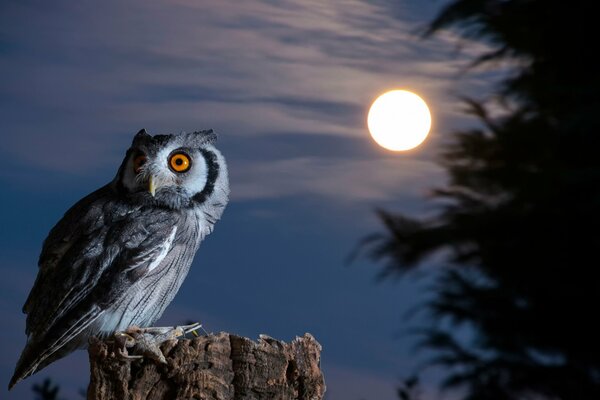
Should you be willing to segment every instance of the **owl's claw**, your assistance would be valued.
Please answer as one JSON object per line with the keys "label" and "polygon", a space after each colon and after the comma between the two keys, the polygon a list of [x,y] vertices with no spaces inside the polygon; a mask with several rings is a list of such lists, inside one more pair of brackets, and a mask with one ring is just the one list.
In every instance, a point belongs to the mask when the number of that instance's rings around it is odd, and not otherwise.
{"label": "owl's claw", "polygon": [[199,336],[197,332],[200,328],[207,336],[208,332],[204,329],[202,324],[200,323],[193,323],[193,324],[181,326],[181,327],[184,331],[184,335],[190,333],[197,337]]}
{"label": "owl's claw", "polygon": [[136,355],[130,355],[127,348],[132,348],[135,344],[135,338],[126,332],[116,332],[114,335],[114,339],[116,344],[116,348],[118,356],[125,360],[129,360],[140,359],[144,356]]}
{"label": "owl's claw", "polygon": [[141,355],[132,355],[128,354],[128,352],[126,348],[118,348],[117,350],[118,356],[125,360],[136,360],[143,359],[143,356]]}
{"label": "owl's claw", "polygon": [[[166,364],[167,362],[160,348],[161,344],[168,340],[176,339],[190,333],[198,336],[196,331],[200,329],[204,330],[201,323],[196,323],[188,325],[169,327],[153,327],[141,328],[133,325],[123,332],[116,332],[114,335],[115,340],[118,344],[118,353],[122,358],[130,360],[139,359],[146,357],[150,358],[158,362]],[[128,349],[137,354],[135,355],[130,355]]]}

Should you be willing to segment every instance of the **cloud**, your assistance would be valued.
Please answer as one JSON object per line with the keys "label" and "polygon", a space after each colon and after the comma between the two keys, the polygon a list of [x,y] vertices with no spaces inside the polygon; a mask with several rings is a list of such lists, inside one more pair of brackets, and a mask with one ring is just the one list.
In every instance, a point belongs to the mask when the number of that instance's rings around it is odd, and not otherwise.
{"label": "cloud", "polygon": [[[209,4],[186,0],[174,2],[156,0],[151,2],[113,1],[98,4],[59,2],[56,8],[43,7],[36,3],[5,5],[4,19],[23,23],[5,25],[0,31],[8,44],[1,58],[0,71],[11,78],[1,85],[3,134],[7,143],[4,151],[9,159],[36,164],[41,167],[67,170],[84,161],[100,165],[110,152],[123,153],[123,138],[143,126],[152,131],[173,131],[212,127],[226,134],[247,136],[290,132],[311,135],[338,135],[344,137],[360,137],[366,135],[364,120],[368,104],[382,91],[395,87],[406,87],[420,92],[430,103],[438,121],[454,120],[458,116],[450,111],[455,101],[448,93],[457,84],[453,81],[462,59],[448,60],[448,40],[421,41],[414,34],[416,24],[408,11],[397,6],[391,14],[389,4],[347,0],[339,2],[297,1],[274,2],[253,0],[244,2]],[[69,157],[62,156],[66,147],[80,149]]]}
{"label": "cloud", "polygon": [[386,158],[367,160],[330,160],[307,157],[265,162],[253,162],[243,165],[233,165],[232,170],[232,195],[234,201],[279,197],[324,196],[338,203],[362,201],[374,201],[389,200],[397,197],[400,192],[406,195],[416,195],[439,179],[440,170],[430,162],[406,159],[402,160]]}
{"label": "cloud", "polygon": [[[88,175],[115,169],[133,133],[143,127],[154,133],[213,127],[232,143],[255,140],[261,157],[242,147],[227,155],[232,167],[234,199],[242,200],[292,196],[316,195],[343,202],[386,200],[399,193],[415,192],[414,187],[438,179],[439,170],[428,163],[430,151],[402,155],[397,160],[372,150],[366,138],[365,119],[368,105],[379,92],[398,86],[409,87],[422,93],[434,110],[436,127],[444,124],[444,118],[458,118],[447,93],[461,60],[447,61],[442,41],[421,41],[414,36],[416,24],[402,7],[390,13],[388,4],[348,0],[333,3],[288,1],[284,2],[250,1],[212,5],[182,0],[174,3],[156,0],[148,3],[110,2],[99,16],[96,5],[83,3],[74,8],[64,3],[54,11],[31,6],[11,6],[7,15],[17,20],[28,12],[28,21],[46,32],[43,38],[26,30],[9,30],[6,40],[21,43],[0,56],[15,79],[3,83],[4,113],[7,136],[6,159],[14,165]],[[295,147],[281,155],[287,139]],[[276,137],[279,148],[270,143]]]}

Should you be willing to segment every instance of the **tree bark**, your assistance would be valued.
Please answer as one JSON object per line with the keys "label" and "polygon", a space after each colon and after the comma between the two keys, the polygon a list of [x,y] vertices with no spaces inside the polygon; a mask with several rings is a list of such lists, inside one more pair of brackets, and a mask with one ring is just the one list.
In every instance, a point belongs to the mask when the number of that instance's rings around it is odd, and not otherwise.
{"label": "tree bark", "polygon": [[325,389],[324,379],[320,367],[320,344],[308,333],[287,344],[264,335],[256,342],[250,339],[226,333],[221,333],[192,339],[168,340],[160,347],[168,363],[162,364],[147,358],[140,360],[125,360],[119,356],[116,344],[109,341],[91,340],[89,351],[91,378],[87,396],[89,400],[147,400],[195,399],[210,400],[236,400],[243,399],[254,400],[281,399],[322,400]]}

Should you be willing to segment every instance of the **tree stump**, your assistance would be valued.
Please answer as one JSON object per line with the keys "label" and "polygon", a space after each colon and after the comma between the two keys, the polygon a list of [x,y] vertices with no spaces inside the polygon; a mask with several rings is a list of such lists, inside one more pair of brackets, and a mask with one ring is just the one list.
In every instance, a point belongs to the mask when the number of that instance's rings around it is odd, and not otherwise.
{"label": "tree stump", "polygon": [[320,367],[320,344],[308,333],[287,344],[264,335],[256,342],[250,339],[222,332],[217,334],[189,339],[170,340],[162,344],[161,349],[168,363],[162,364],[150,359],[136,360],[124,360],[119,354],[115,344],[108,340],[92,339],[89,349],[91,378],[87,396],[89,400],[161,400],[184,399],[221,400],[245,399],[252,400],[281,399],[322,400],[325,389],[324,379]]}

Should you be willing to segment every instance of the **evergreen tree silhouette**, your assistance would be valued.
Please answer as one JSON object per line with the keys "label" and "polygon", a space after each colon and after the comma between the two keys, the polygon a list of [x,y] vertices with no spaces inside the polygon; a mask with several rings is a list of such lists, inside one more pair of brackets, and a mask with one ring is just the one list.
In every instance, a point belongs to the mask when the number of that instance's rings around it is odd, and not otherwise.
{"label": "evergreen tree silhouette", "polygon": [[[385,230],[364,240],[370,255],[384,264],[382,275],[396,274],[415,268],[434,254],[445,258],[445,265],[436,284],[433,299],[426,306],[434,320],[425,332],[421,344],[437,353],[432,362],[446,367],[445,388],[462,388],[466,399],[600,399],[600,326],[597,322],[600,304],[600,232],[600,73],[594,60],[598,47],[595,43],[598,15],[592,11],[593,2],[544,0],[455,0],[446,5],[428,28],[427,35],[451,28],[465,39],[483,41],[491,47],[490,52],[473,61],[473,66],[507,60],[517,61],[513,74],[495,85],[495,104],[503,105],[504,115],[494,117],[488,112],[490,101],[465,99],[466,109],[480,121],[475,128],[454,132],[452,141],[443,148],[438,160],[448,173],[448,183],[434,190],[432,200],[437,207],[433,218],[420,219],[379,211]],[[474,333],[472,340],[455,334],[457,327],[468,326]],[[440,321],[448,321],[452,328],[444,328]]]}

